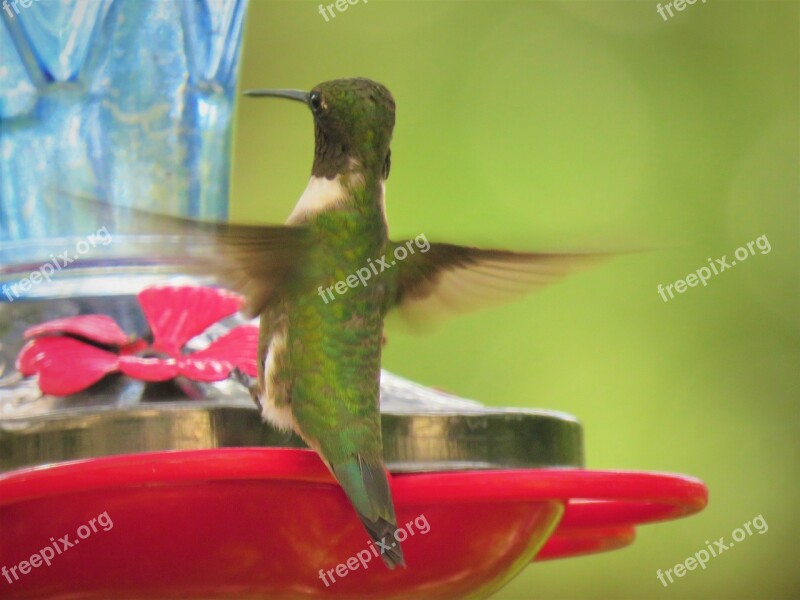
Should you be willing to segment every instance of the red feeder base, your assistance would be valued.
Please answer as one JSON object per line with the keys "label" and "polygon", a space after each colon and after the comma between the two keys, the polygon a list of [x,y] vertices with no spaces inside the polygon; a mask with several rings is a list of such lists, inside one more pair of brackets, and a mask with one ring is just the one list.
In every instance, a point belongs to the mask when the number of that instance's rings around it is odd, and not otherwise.
{"label": "red feeder base", "polygon": [[[3,598],[98,599],[373,598],[377,599],[487,597],[520,572],[532,560],[554,559],[619,548],[634,541],[634,525],[684,516],[701,510],[707,502],[707,488],[697,479],[668,474],[537,469],[394,475],[391,483],[400,527],[409,534],[402,544],[409,568],[390,571],[369,551],[368,538],[340,488],[313,452],[293,449],[233,448],[219,450],[175,451],[99,458],[15,471],[0,476],[0,569],[0,586]],[[51,555],[50,564],[29,565],[33,556]]]}

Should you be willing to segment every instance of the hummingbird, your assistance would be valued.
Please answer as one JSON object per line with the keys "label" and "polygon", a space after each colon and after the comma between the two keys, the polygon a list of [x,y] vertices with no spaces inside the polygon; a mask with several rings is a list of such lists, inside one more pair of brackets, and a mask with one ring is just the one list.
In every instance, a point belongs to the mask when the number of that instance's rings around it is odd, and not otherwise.
{"label": "hummingbird", "polygon": [[248,314],[259,317],[258,374],[250,389],[264,420],[281,429],[294,432],[317,452],[345,493],[387,567],[406,566],[402,549],[395,537],[397,522],[382,451],[379,391],[385,316],[395,308],[412,320],[475,308],[533,291],[599,259],[596,253],[530,253],[456,245],[389,239],[384,192],[391,168],[391,143],[397,107],[387,87],[364,77],[322,82],[309,91],[279,89],[245,91],[249,97],[288,99],[305,105],[313,118],[315,142],[310,180],[284,225],[207,225],[214,246],[211,267],[245,296]]}

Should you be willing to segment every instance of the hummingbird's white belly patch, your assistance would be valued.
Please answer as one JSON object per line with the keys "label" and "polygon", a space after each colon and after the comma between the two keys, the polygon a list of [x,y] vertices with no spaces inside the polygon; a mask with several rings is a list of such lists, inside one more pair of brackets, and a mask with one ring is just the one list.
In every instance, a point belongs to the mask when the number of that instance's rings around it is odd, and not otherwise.
{"label": "hummingbird's white belly patch", "polygon": [[286,340],[286,330],[282,328],[275,331],[271,338],[265,359],[264,370],[265,375],[263,396],[261,400],[263,419],[281,430],[289,431],[296,430],[296,423],[291,411],[291,406],[288,402],[279,404],[275,401],[277,397],[274,378],[277,361],[280,356],[287,351]]}

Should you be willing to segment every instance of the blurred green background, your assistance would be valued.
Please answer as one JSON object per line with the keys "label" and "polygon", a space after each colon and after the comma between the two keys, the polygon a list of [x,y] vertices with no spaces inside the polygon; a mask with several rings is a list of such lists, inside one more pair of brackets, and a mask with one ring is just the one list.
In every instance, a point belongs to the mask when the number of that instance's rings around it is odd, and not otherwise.
{"label": "blurred green background", "polygon": [[[576,414],[584,424],[588,468],[675,471],[703,478],[710,490],[710,506],[694,518],[642,527],[634,546],[617,552],[532,565],[495,596],[499,599],[558,598],[800,598],[797,540],[800,402],[800,278],[800,147],[800,3],[699,1],[665,22],[656,11],[657,2],[361,1],[327,23],[318,12],[319,2],[251,0],[241,87],[311,87],[322,80],[365,75],[389,86],[399,104],[387,203],[392,235],[520,248],[657,247],[666,249],[626,255],[512,305],[448,321],[432,334],[418,337],[390,329],[383,366],[399,374],[491,405],[550,408]],[[235,144],[232,217],[283,222],[307,183],[313,146],[311,114],[293,102],[240,100]],[[656,578],[656,570],[669,568],[760,514],[770,529],[749,538],[666,588]],[[773,251],[756,255],[665,304],[656,287],[676,280],[766,234]]]}

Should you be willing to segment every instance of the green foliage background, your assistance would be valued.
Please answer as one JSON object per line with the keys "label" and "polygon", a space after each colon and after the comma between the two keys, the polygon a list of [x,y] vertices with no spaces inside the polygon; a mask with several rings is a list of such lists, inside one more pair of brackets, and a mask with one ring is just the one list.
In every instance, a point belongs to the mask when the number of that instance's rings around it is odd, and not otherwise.
{"label": "green foliage background", "polygon": [[[391,371],[493,405],[549,408],[573,413],[583,421],[589,468],[671,471],[699,476],[709,485],[711,502],[705,512],[685,520],[643,527],[632,548],[596,556],[531,565],[495,598],[799,598],[798,548],[800,367],[799,259],[800,3],[699,1],[665,22],[656,11],[656,1],[593,2],[372,0],[354,5],[327,23],[318,12],[319,2],[250,0],[241,87],[311,87],[322,80],[362,75],[382,81],[394,93],[399,109],[386,202],[393,236],[425,235],[431,240],[523,248],[656,247],[665,249],[623,256],[513,305],[449,321],[431,335],[416,337],[391,330],[383,364]],[[283,222],[307,183],[313,147],[311,115],[294,102],[240,100],[235,144],[232,215],[237,219]],[[665,589],[656,578],[656,569],[667,569],[760,514],[770,526]],[[773,247],[664,304],[655,286],[671,283],[764,234]]]}

